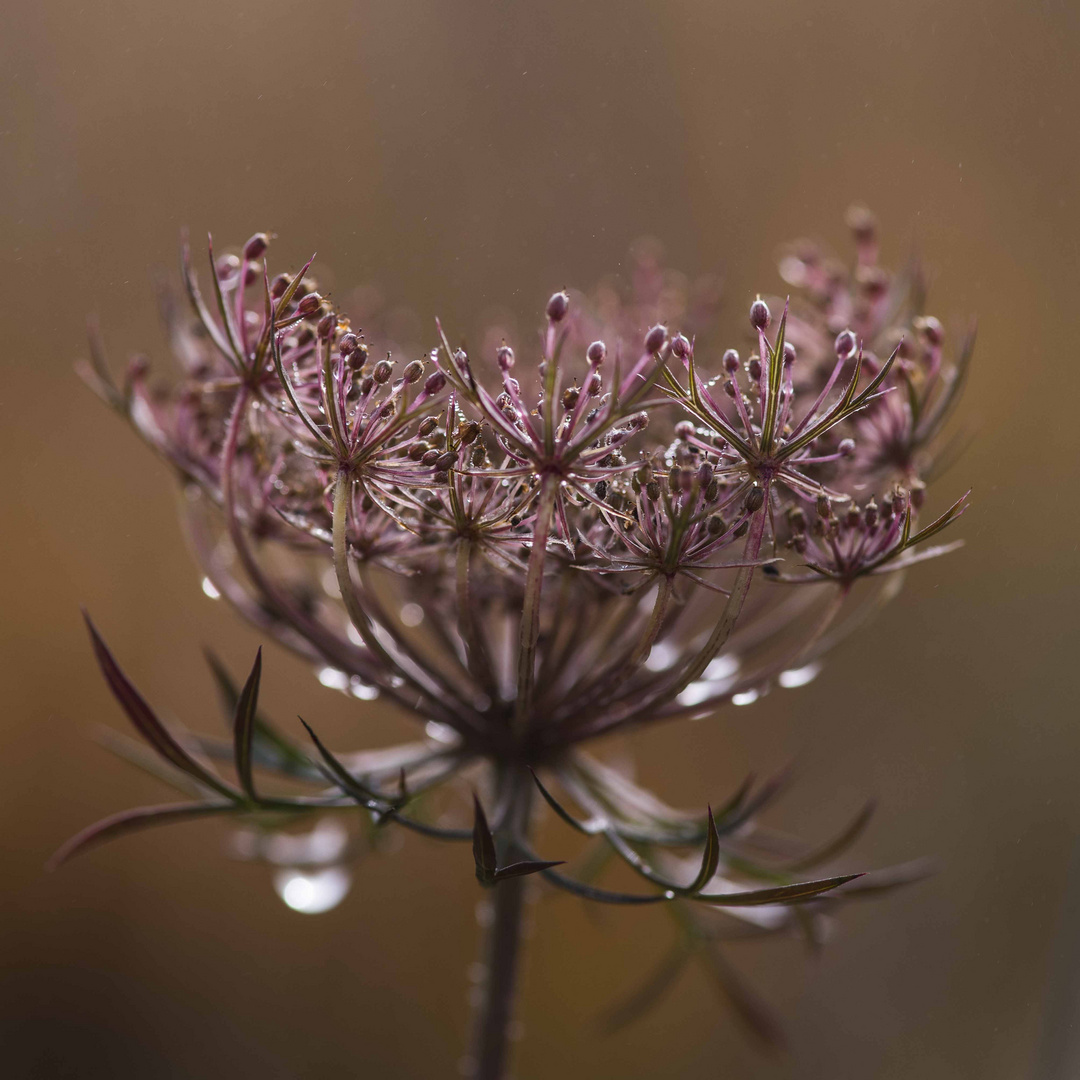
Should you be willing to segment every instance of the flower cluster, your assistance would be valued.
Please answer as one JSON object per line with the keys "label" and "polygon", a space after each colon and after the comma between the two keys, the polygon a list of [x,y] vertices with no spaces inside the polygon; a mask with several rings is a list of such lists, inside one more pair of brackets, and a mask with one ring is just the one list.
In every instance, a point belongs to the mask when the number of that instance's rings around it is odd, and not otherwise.
{"label": "flower cluster", "polygon": [[[210,256],[209,293],[201,292],[185,243],[182,272],[194,318],[165,304],[180,379],[161,389],[137,361],[117,387],[96,343],[86,376],[176,469],[186,490],[189,527],[208,591],[225,597],[260,630],[315,663],[322,681],[364,700],[381,696],[421,722],[422,739],[376,753],[334,754],[313,733],[307,749],[271,725],[257,708],[261,658],[240,690],[217,668],[235,725],[232,747],[165,727],[127,679],[95,630],[94,647],[109,684],[138,730],[196,801],[120,814],[74,838],[59,857],[143,825],[202,815],[227,815],[253,822],[362,813],[369,827],[398,824],[434,837],[472,842],[477,876],[489,887],[535,873],[556,887],[605,903],[661,903],[679,912],[681,958],[702,942],[730,989],[730,973],[711,946],[720,931],[702,913],[746,916],[732,927],[820,931],[820,921],[845,894],[883,886],[883,878],[837,875],[805,881],[798,874],[835,856],[866,822],[863,813],[839,841],[816,852],[768,832],[754,817],[777,788],[745,786],[714,812],[676,812],[584,747],[597,737],[679,717],[699,717],[812,677],[821,654],[894,590],[887,576],[945,549],[919,546],[963,513],[965,497],[929,523],[919,521],[943,428],[961,388],[971,341],[947,364],[941,323],[924,313],[918,274],[891,275],[879,265],[873,221],[863,213],[854,218],[857,258],[853,271],[804,243],[785,256],[781,271],[797,293],[789,302],[753,302],[745,341],[722,352],[701,345],[714,323],[715,291],[664,274],[646,250],[628,304],[607,287],[594,299],[557,291],[548,301],[539,341],[472,353],[436,327],[430,352],[399,357],[322,296],[307,267],[271,277],[265,233],[252,237],[238,255]],[[571,828],[594,839],[644,880],[646,891],[615,893],[534,851],[533,810],[546,803]],[[484,792],[467,824],[442,821],[439,801],[460,777]],[[273,794],[258,771],[312,784],[308,795]],[[235,783],[215,768],[215,758],[233,763]]]}

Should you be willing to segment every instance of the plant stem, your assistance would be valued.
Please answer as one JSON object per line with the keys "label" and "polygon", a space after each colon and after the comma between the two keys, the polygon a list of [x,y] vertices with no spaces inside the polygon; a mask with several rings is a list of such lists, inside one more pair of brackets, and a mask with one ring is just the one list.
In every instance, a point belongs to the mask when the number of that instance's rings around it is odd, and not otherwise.
{"label": "plant stem", "polygon": [[[505,1077],[509,1048],[509,1030],[512,1019],[522,947],[522,928],[527,889],[532,885],[526,876],[499,881],[492,889],[492,918],[484,930],[482,953],[485,971],[481,1001],[475,1013],[472,1043],[473,1080],[501,1080]],[[528,836],[533,786],[524,770],[512,770],[498,776],[499,806],[506,808],[504,829],[496,829],[496,842],[501,865],[518,858],[514,836]]]}

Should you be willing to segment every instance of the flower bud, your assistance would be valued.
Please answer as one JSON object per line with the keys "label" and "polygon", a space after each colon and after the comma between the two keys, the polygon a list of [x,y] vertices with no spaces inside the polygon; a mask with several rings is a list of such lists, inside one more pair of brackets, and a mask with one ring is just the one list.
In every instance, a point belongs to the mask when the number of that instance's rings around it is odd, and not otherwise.
{"label": "flower bud", "polygon": [[414,461],[418,461],[432,448],[425,442],[420,441],[412,443],[407,452],[407,456]]}
{"label": "flower bud", "polygon": [[828,519],[831,515],[831,505],[827,495],[823,492],[817,496],[816,503],[816,511],[819,517],[823,519]]}
{"label": "flower bud", "polygon": [[447,451],[436,458],[435,463],[435,467],[437,471],[444,472],[448,471],[457,461],[457,454],[452,451]]}
{"label": "flower bud", "polygon": [[333,333],[337,324],[337,316],[332,312],[324,316],[319,322],[317,328],[317,333],[320,339],[328,339]]}
{"label": "flower bud", "polygon": [[855,452],[856,446],[854,439],[849,438],[845,438],[838,444],[838,451],[841,456],[845,458],[849,458],[853,456]]}
{"label": "flower bud", "polygon": [[796,348],[789,342],[785,342],[783,350],[783,361],[785,366],[792,365],[796,358]]}
{"label": "flower bud", "polygon": [[434,371],[426,380],[424,386],[424,392],[430,395],[438,394],[444,388],[446,381],[446,376],[440,371]]}
{"label": "flower bud", "polygon": [[865,508],[864,515],[865,523],[868,528],[872,529],[876,526],[878,519],[878,508],[876,502],[872,496]]}
{"label": "flower bud", "polygon": [[566,315],[569,308],[569,297],[564,291],[560,291],[553,294],[547,303],[546,310],[547,317],[554,323],[560,322]]}
{"label": "flower bud", "polygon": [[909,496],[911,503],[915,510],[921,509],[925,500],[925,496],[926,486],[924,482],[918,479],[914,479],[911,483]]}
{"label": "flower bud", "polygon": [[849,329],[845,329],[835,338],[835,350],[836,354],[839,359],[847,359],[856,351],[857,343],[854,333]]}
{"label": "flower bud", "polygon": [[596,340],[590,344],[587,350],[587,359],[591,365],[598,366],[602,363],[606,355],[606,346],[604,342],[600,340]]}
{"label": "flower bud", "polygon": [[770,323],[771,319],[771,314],[767,305],[764,301],[759,298],[751,305],[749,318],[752,326],[760,331],[764,331]]}
{"label": "flower bud", "polygon": [[709,534],[715,537],[720,535],[726,531],[726,524],[720,515],[714,514],[707,519],[707,530]]}
{"label": "flower bud", "polygon": [[480,432],[480,424],[473,420],[469,420],[462,423],[457,430],[457,435],[461,445],[466,446],[474,442]]}
{"label": "flower bud", "polygon": [[291,282],[289,275],[283,273],[277,275],[273,280],[270,288],[272,299],[279,299],[287,289]]}
{"label": "flower bud", "polygon": [[427,416],[420,424],[418,428],[418,435],[422,438],[426,438],[432,434],[438,427],[439,422],[437,418],[432,416]]}
{"label": "flower bud", "polygon": [[347,357],[347,361],[351,370],[355,372],[360,370],[367,364],[369,355],[366,344],[358,341]]}
{"label": "flower bud", "polygon": [[486,456],[486,448],[481,444],[477,444],[472,451],[471,464],[476,468],[483,466]]}
{"label": "flower bud", "polygon": [[673,355],[679,359],[686,359],[690,354],[691,346],[689,340],[681,333],[675,336],[671,342],[671,350]]}
{"label": "flower bud", "polygon": [[740,361],[739,353],[734,349],[727,349],[723,355],[723,366],[725,371],[730,375],[735,373],[738,369]]}
{"label": "flower bud", "polygon": [[572,410],[577,403],[580,396],[580,390],[576,387],[568,387],[563,391],[562,398],[562,404],[565,410]]}
{"label": "flower bud", "polygon": [[698,480],[704,486],[709,485],[713,477],[713,466],[710,462],[706,461],[699,466],[698,473]]}
{"label": "flower bud", "polygon": [[655,501],[659,500],[661,493],[661,488],[659,482],[654,479],[649,481],[645,486],[645,490],[647,495],[650,500]]}
{"label": "flower bud", "polygon": [[375,367],[372,374],[376,384],[383,385],[390,379],[393,371],[393,365],[389,359],[379,360]]}
{"label": "flower bud", "polygon": [[321,296],[316,292],[312,292],[301,299],[297,307],[298,314],[306,318],[312,316],[320,309],[322,302]]}
{"label": "flower bud", "polygon": [[497,351],[496,356],[497,362],[500,369],[503,373],[510,371],[513,367],[515,363],[515,355],[513,349],[506,345],[502,345]]}
{"label": "flower bud", "polygon": [[267,249],[269,241],[268,235],[262,231],[253,235],[246,243],[243,252],[244,260],[255,260],[261,257]]}
{"label": "flower bud", "polygon": [[405,368],[403,372],[403,378],[406,384],[413,384],[419,381],[424,375],[425,366],[422,360],[417,359],[410,362]]}
{"label": "flower bud", "polygon": [[744,508],[749,513],[753,513],[760,509],[764,503],[764,491],[756,483],[750,490],[747,495],[744,502]]}
{"label": "flower bud", "polygon": [[433,466],[439,460],[442,455],[442,453],[436,449],[432,449],[426,452],[425,452],[421,459],[421,463],[426,466]]}
{"label": "flower bud", "polygon": [[718,479],[713,477],[708,483],[705,489],[704,496],[706,502],[711,503],[715,502],[720,492],[720,483]]}
{"label": "flower bud", "polygon": [[644,347],[646,352],[653,353],[659,352],[663,345],[667,337],[667,328],[661,324],[656,324],[647,333],[644,340]]}
{"label": "flower bud", "polygon": [[366,396],[371,392],[375,385],[374,380],[370,375],[366,375],[361,381],[359,385],[359,390],[361,395]]}
{"label": "flower bud", "polygon": [[761,379],[762,372],[762,364],[760,358],[755,355],[750,357],[747,366],[747,371],[749,376],[754,383]]}
{"label": "flower bud", "polygon": [[600,479],[594,486],[594,493],[596,497],[602,501],[606,498],[608,485],[606,480]]}
{"label": "flower bud", "polygon": [[342,336],[339,345],[339,349],[342,356],[347,357],[356,350],[358,343],[358,338],[353,332],[348,332]]}

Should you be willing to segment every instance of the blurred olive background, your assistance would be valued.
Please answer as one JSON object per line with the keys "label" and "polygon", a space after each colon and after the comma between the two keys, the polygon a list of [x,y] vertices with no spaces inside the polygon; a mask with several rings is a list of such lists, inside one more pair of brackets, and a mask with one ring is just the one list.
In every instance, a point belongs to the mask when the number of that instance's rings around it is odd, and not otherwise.
{"label": "blurred olive background", "polygon": [[[0,759],[0,1035],[6,1076],[44,1078],[449,1077],[462,1050],[478,894],[467,853],[409,837],[396,855],[363,861],[349,899],[325,916],[296,915],[278,900],[265,869],[228,860],[225,829],[209,822],[138,835],[46,875],[41,865],[61,840],[99,815],[172,795],[90,741],[95,724],[123,725],[93,664],[78,610],[85,603],[150,701],[207,730],[221,722],[200,646],[211,643],[237,671],[249,664],[258,637],[202,594],[175,515],[177,497],[166,469],[73,375],[88,312],[98,313],[117,365],[135,350],[165,360],[151,278],[173,265],[180,226],[236,244],[261,227],[275,231],[274,266],[293,266],[317,249],[320,282],[340,294],[371,280],[429,320],[471,330],[491,308],[509,309],[528,328],[552,289],[627,267],[627,247],[643,233],[659,237],[675,267],[725,274],[724,335],[739,341],[753,292],[778,290],[777,246],[808,231],[847,252],[843,210],[858,199],[877,210],[893,264],[917,246],[934,272],[931,309],[954,326],[979,315],[977,362],[960,420],[974,435],[966,457],[936,487],[937,506],[975,486],[964,552],[920,568],[879,622],[839,649],[813,685],[635,739],[644,777],[674,799],[717,799],[745,775],[797,761],[799,782],[770,820],[814,837],[830,834],[870,795],[879,798],[879,818],[847,861],[855,870],[934,854],[941,873],[907,891],[850,910],[822,957],[806,957],[798,941],[734,946],[730,957],[786,1019],[792,1055],[769,1059],[749,1046],[696,969],[649,1018],[616,1039],[598,1034],[596,1016],[662,955],[671,929],[657,912],[588,912],[567,897],[542,900],[530,944],[516,1077],[606,1077],[1067,1078],[1080,1068],[1080,866],[1070,871],[1080,819],[1077,630],[1078,171],[1079,9],[1061,0],[880,3],[716,0],[527,3],[418,0],[306,3],[13,0],[0,35],[0,301],[4,330],[0,449],[4,477]],[[320,687],[303,665],[276,648],[267,656],[264,699],[282,722],[302,711],[344,749],[390,741],[404,721]]]}

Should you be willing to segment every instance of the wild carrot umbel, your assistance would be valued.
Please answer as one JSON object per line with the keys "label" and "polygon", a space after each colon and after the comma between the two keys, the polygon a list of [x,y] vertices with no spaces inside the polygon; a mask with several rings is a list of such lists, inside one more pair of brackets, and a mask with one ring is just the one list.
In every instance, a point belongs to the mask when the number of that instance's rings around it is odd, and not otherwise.
{"label": "wild carrot umbel", "polygon": [[[695,332],[712,324],[711,297],[678,288],[650,262],[640,263],[631,302],[552,295],[538,343],[473,356],[436,326],[430,352],[397,358],[350,323],[301,271],[270,277],[265,234],[255,235],[238,255],[210,256],[209,293],[201,292],[185,242],[182,271],[193,319],[166,301],[167,324],[182,376],[169,387],[151,387],[141,361],[116,385],[95,339],[87,379],[172,464],[185,488],[189,532],[210,593],[223,596],[263,633],[317,665],[322,681],[364,701],[379,697],[420,722],[417,740],[389,749],[337,754],[305,723],[308,739],[284,735],[258,708],[261,653],[242,688],[214,661],[234,734],[228,743],[164,725],[121,670],[92,625],[93,647],[110,687],[169,780],[193,801],[120,813],[73,838],[55,860],[141,827],[215,814],[240,821],[247,855],[322,872],[336,869],[393,825],[472,848],[477,879],[492,892],[493,910],[468,1071],[483,1080],[504,1076],[527,876],[601,904],[658,904],[674,916],[678,941],[671,958],[614,1019],[625,1022],[667,985],[691,956],[701,957],[756,1035],[775,1041],[775,1026],[733,975],[717,945],[725,936],[795,929],[817,941],[824,921],[846,897],[907,879],[911,871],[805,876],[835,858],[868,821],[868,808],[834,841],[813,849],[769,831],[755,817],[781,786],[750,782],[703,813],[675,810],[588,750],[590,739],[668,720],[699,717],[811,679],[824,652],[895,592],[902,570],[947,549],[921,546],[964,512],[966,495],[929,523],[920,519],[943,425],[959,396],[972,340],[947,364],[940,323],[925,314],[918,271],[893,276],[879,266],[873,221],[857,214],[854,270],[803,244],[781,264],[795,297],[751,305],[745,355],[698,348]],[[542,807],[641,877],[638,891],[614,891],[563,865],[536,849],[533,822]],[[302,819],[321,822],[306,845],[278,831]],[[345,823],[353,841],[326,839],[325,822]],[[463,790],[472,810],[452,820]],[[146,764],[142,748],[121,747]]]}

